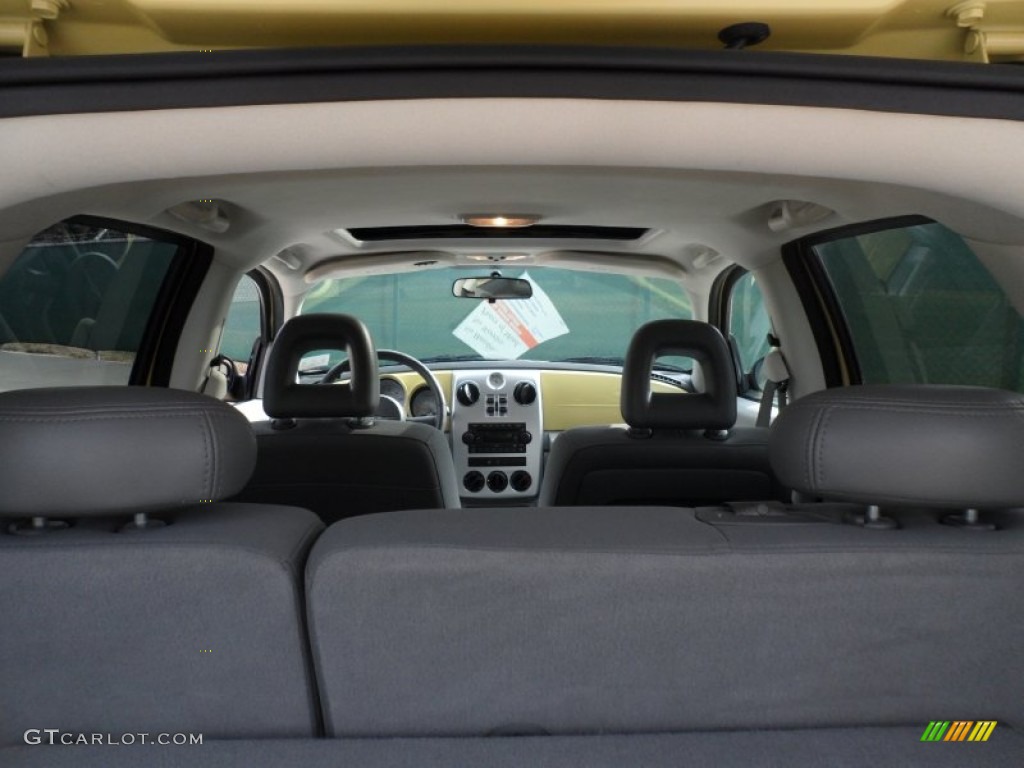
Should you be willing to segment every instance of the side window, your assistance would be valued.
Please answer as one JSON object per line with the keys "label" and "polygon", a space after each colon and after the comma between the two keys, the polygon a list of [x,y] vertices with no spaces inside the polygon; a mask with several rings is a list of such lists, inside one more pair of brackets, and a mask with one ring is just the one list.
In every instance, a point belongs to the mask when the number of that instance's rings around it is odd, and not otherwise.
{"label": "side window", "polygon": [[1024,392],[1024,321],[985,266],[960,236],[938,223],[923,221],[919,224],[839,238],[813,246],[844,316],[864,383],[935,383],[981,385]]}
{"label": "side window", "polygon": [[742,275],[733,285],[729,295],[728,316],[728,331],[735,340],[744,374],[750,373],[757,362],[765,356],[770,349],[768,338],[772,324],[765,308],[763,297],[755,276],[749,272]]}
{"label": "side window", "polygon": [[236,287],[226,319],[221,340],[220,353],[234,361],[238,373],[244,374],[255,342],[262,332],[262,307],[260,291],[254,279],[246,273]]}
{"label": "side window", "polygon": [[164,281],[180,248],[178,244],[121,232],[80,218],[56,224],[35,236],[0,277],[0,390],[52,386],[129,383],[134,362]]}

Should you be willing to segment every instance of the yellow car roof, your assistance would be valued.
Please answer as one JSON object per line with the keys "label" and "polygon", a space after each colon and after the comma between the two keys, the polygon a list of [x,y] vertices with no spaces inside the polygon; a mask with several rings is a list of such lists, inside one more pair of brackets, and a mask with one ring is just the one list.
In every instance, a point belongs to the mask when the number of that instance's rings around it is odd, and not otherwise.
{"label": "yellow car roof", "polygon": [[765,22],[773,32],[758,50],[798,51],[925,59],[985,61],[1024,60],[1024,1],[1020,0],[777,0],[716,1],[700,0],[0,0],[0,51],[25,56],[191,51],[236,48],[435,44],[542,44],[660,46],[696,49],[721,48],[718,31],[737,22]]}

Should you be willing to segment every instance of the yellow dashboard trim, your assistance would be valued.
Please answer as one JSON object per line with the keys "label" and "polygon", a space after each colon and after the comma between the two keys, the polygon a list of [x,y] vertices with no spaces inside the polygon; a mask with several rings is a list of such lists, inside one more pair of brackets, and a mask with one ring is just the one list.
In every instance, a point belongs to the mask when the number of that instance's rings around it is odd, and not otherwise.
{"label": "yellow dashboard trim", "polygon": [[[562,370],[542,370],[541,375],[541,390],[544,427],[546,431],[561,431],[574,427],[623,423],[620,406],[621,377],[614,373]],[[380,378],[394,380],[401,384],[405,393],[405,407],[408,416],[411,397],[424,383],[421,377],[413,372],[384,372]],[[434,371],[450,405],[453,395],[454,372],[449,370]],[[652,381],[652,392],[680,392],[676,388],[660,382]]]}
{"label": "yellow dashboard trim", "polygon": [[[573,427],[624,423],[620,408],[621,376],[617,374],[598,372],[568,371],[541,371],[541,381],[544,429],[551,431],[562,431]],[[661,392],[679,392],[675,388],[653,380],[652,391]]]}

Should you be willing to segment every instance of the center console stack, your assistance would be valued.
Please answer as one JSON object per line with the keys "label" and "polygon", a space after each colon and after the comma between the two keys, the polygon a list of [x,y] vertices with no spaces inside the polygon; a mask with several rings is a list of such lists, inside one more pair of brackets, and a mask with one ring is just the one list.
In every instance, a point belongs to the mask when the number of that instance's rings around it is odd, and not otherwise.
{"label": "center console stack", "polygon": [[455,373],[451,423],[454,460],[463,500],[531,499],[538,494],[542,462],[543,430],[539,374],[534,371],[459,371]]}

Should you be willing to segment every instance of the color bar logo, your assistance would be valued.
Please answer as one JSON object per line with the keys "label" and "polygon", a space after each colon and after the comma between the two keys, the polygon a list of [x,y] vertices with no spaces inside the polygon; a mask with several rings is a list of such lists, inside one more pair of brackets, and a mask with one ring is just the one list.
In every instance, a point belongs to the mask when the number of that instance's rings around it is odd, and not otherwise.
{"label": "color bar logo", "polygon": [[920,739],[923,742],[936,742],[940,741],[955,742],[969,741],[974,742],[983,742],[988,740],[997,725],[997,721],[931,721],[926,728]]}

